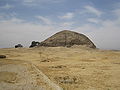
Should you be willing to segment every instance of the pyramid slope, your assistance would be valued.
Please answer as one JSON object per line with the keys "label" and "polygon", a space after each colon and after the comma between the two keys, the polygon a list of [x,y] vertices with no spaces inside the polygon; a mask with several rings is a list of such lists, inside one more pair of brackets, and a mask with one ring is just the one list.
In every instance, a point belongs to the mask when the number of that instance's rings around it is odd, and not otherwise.
{"label": "pyramid slope", "polygon": [[65,46],[70,46],[68,47],[75,45],[85,45],[91,48],[96,48],[96,46],[94,44],[89,38],[82,34],[75,32],[67,30],[62,30],[64,31],[61,31],[55,34],[49,38],[39,44],[39,46],[46,46],[50,47]]}

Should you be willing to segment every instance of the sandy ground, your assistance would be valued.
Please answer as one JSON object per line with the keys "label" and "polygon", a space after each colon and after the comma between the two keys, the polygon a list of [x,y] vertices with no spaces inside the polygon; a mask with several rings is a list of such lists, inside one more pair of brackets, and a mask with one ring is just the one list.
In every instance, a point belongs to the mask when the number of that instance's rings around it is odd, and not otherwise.
{"label": "sandy ground", "polygon": [[8,57],[5,59],[0,59],[0,90],[120,90],[120,51],[100,50],[95,50],[87,48],[81,47],[76,46],[76,47],[67,48],[61,47],[51,47],[47,48],[43,47],[37,48],[21,48],[13,49],[15,48],[4,49],[0,49],[0,55],[5,55]]}

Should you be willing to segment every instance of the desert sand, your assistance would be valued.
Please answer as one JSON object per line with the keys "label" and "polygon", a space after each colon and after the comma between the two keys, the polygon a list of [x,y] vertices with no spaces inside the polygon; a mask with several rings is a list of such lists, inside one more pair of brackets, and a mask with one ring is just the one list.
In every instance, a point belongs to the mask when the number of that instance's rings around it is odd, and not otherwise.
{"label": "desert sand", "polygon": [[120,51],[106,50],[92,49],[80,46],[74,46],[69,48],[65,47],[47,47],[27,48],[12,48],[0,49],[0,55],[6,55],[7,57],[8,58],[2,59],[0,59],[0,90],[120,90]]}

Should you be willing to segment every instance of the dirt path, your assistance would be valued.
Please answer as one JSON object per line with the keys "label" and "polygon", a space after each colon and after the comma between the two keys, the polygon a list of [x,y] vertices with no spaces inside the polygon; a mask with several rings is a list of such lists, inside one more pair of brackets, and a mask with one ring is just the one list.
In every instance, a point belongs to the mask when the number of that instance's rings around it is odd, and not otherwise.
{"label": "dirt path", "polygon": [[64,90],[62,88],[53,82],[40,70],[33,64],[31,63],[32,66],[38,73],[47,84],[51,87],[53,88],[51,89],[58,90]]}
{"label": "dirt path", "polygon": [[[32,89],[37,90],[63,90],[62,88],[53,82],[38,68],[37,67],[36,65],[29,61],[20,60],[15,60],[14,62],[13,60],[11,64],[8,64],[0,66],[0,78],[1,76],[0,81],[1,81],[0,84],[0,90],[34,90]],[[46,87],[42,86],[43,85],[38,85],[36,79],[39,78],[40,78],[41,82],[46,83]],[[19,62],[23,62],[20,64],[15,64],[16,61]],[[29,68],[32,68],[30,72],[29,69]],[[32,72],[36,71],[35,72],[37,73],[30,73]],[[5,61],[2,62],[5,63]],[[17,76],[14,75],[18,74],[17,75]],[[4,74],[5,72],[5,76]]]}

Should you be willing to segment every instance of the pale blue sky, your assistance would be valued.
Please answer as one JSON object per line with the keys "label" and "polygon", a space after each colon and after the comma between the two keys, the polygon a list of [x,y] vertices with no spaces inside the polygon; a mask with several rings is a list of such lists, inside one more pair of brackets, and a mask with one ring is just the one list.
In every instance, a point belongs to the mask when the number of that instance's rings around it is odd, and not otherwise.
{"label": "pale blue sky", "polygon": [[13,47],[15,44],[20,43],[24,45],[24,46],[28,46],[33,40],[40,41],[44,40],[45,39],[53,34],[57,32],[65,29],[74,31],[85,34],[86,35],[95,43],[98,48],[107,49],[120,49],[120,0],[0,0],[0,48],[11,47]]}

